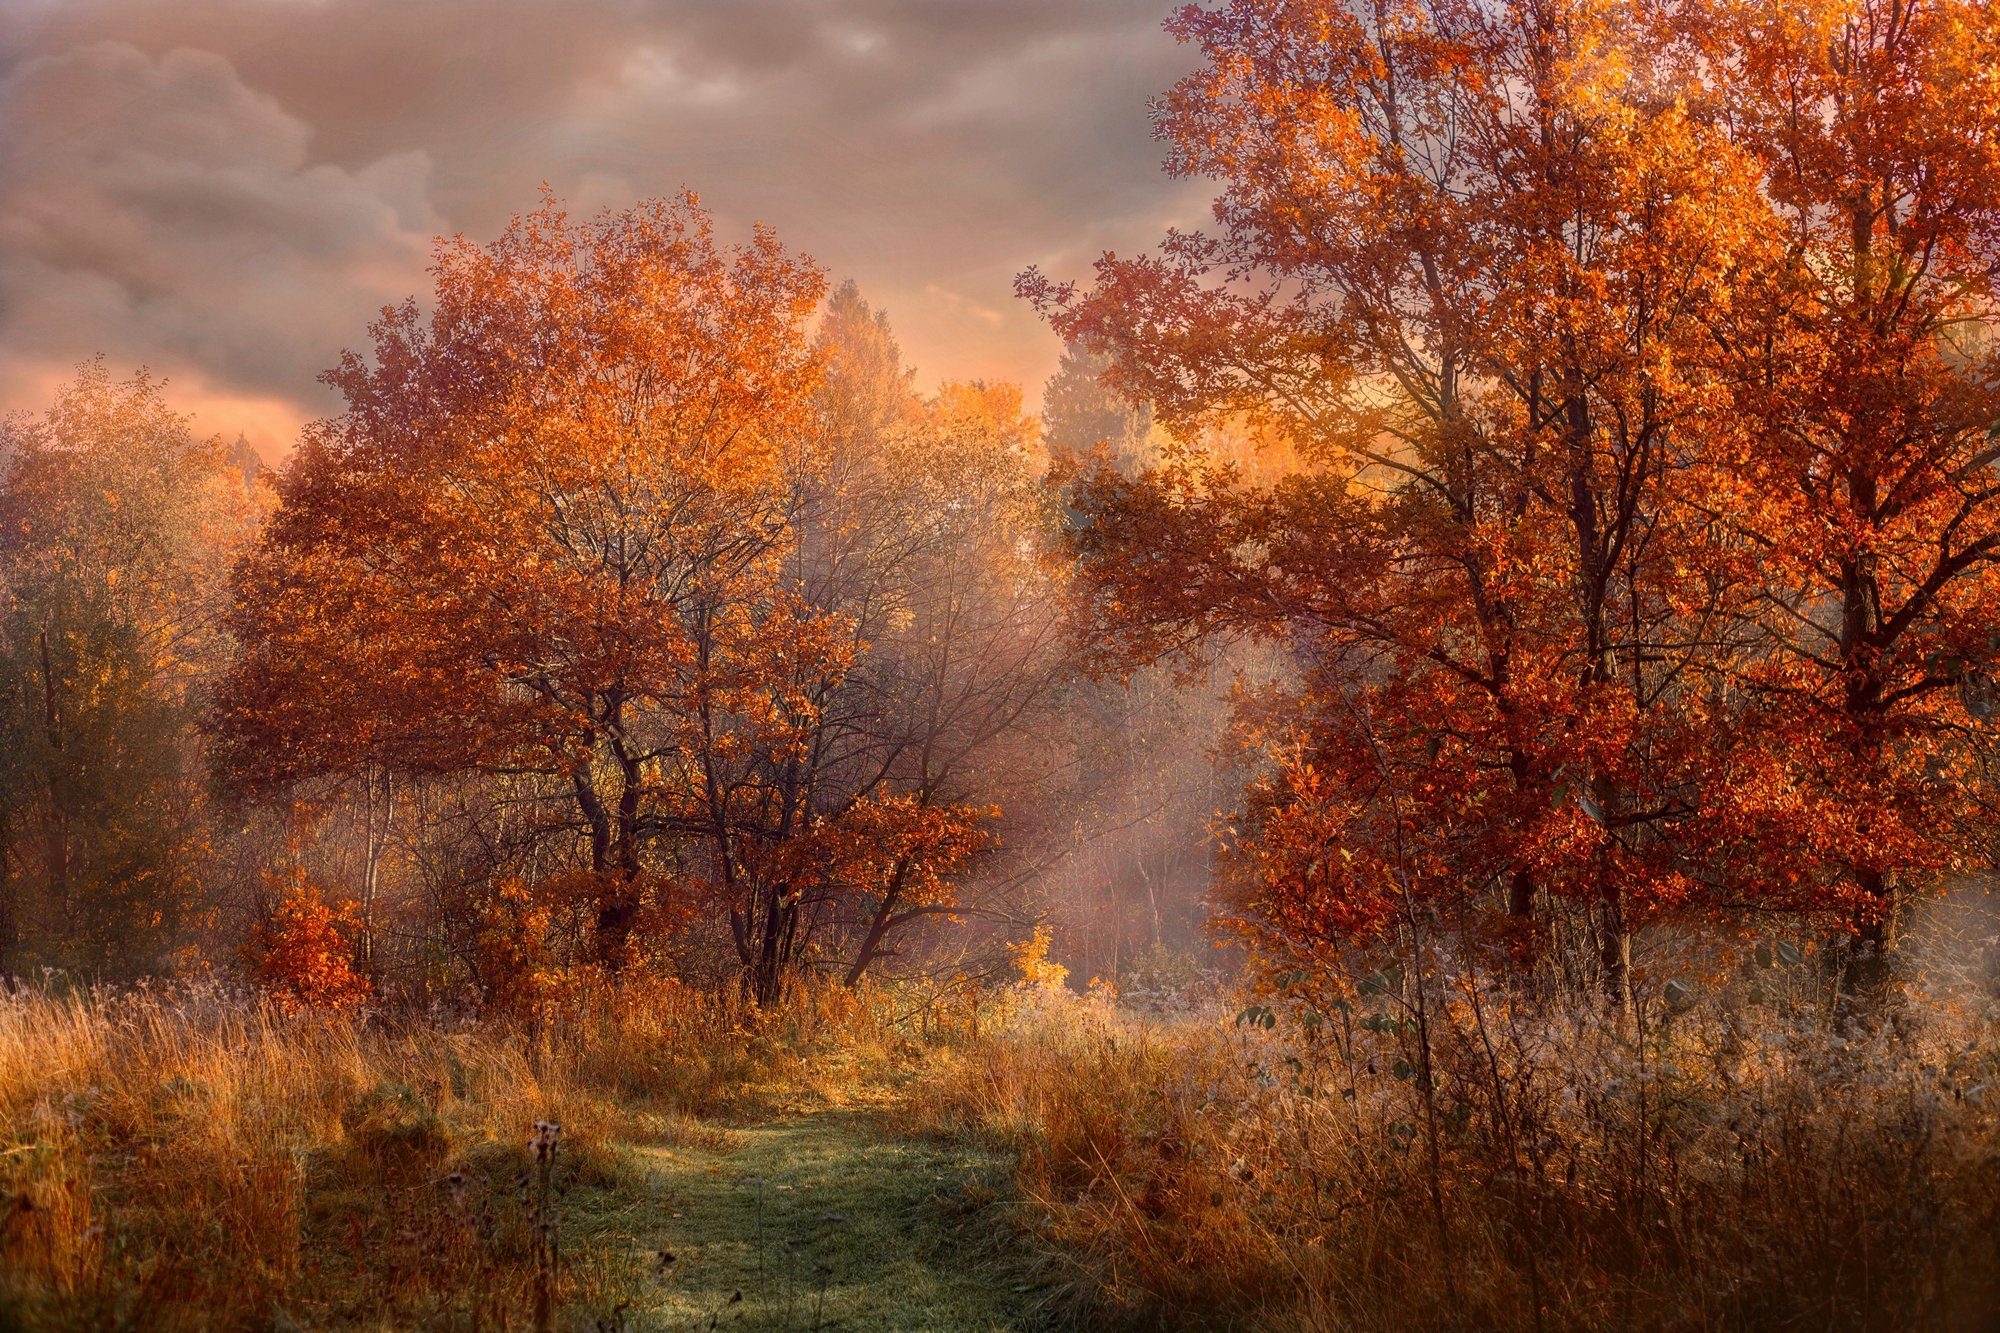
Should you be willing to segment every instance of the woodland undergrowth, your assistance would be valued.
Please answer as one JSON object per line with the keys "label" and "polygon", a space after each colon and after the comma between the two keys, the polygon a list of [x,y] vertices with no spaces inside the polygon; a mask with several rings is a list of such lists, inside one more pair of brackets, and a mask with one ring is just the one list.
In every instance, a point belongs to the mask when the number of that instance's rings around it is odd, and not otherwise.
{"label": "woodland undergrowth", "polygon": [[1712,984],[1659,983],[1642,991],[1627,1022],[1608,1022],[1596,995],[1535,995],[1494,980],[1428,978],[1425,994],[1397,969],[1363,975],[1337,999],[1315,993],[1302,975],[1281,977],[1254,1003],[1220,994],[1173,1006],[1123,1004],[1108,990],[1030,989],[973,1057],[944,1062],[907,1103],[907,1123],[936,1132],[981,1134],[1018,1154],[1020,1185],[1067,1270],[1074,1314],[1094,1325],[1295,1329],[1989,1329],[2000,1304],[2000,1012],[1989,984],[1955,983],[1917,991],[1864,1023],[1830,1009],[1810,950],[1761,945]]}

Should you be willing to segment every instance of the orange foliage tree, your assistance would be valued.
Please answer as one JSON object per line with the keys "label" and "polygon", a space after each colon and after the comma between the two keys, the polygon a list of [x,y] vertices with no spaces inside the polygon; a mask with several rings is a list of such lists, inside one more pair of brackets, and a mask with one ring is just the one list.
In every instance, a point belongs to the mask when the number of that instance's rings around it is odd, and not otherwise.
{"label": "orange foliage tree", "polygon": [[1699,10],[1713,116],[1759,165],[1773,254],[1741,281],[1735,302],[1713,328],[1736,429],[1720,438],[1712,492],[1758,561],[1757,646],[1738,678],[1756,702],[1755,728],[1766,743],[1742,762],[1716,812],[1788,903],[1830,906],[1848,920],[1856,980],[1879,985],[1901,898],[1940,874],[1984,866],[1995,817],[1983,763],[2000,613],[2000,366],[1991,337],[2000,247],[2000,10],[1973,0],[1818,0],[1802,5],[1719,4]]}
{"label": "orange foliage tree", "polygon": [[[1244,715],[1244,739],[1268,760],[1250,795],[1233,885],[1240,917],[1268,949],[1311,952],[1379,939],[1417,910],[1460,916],[1489,900],[1505,904],[1515,942],[1534,944],[1540,903],[1587,903],[1599,977],[1614,1002],[1628,996],[1630,925],[1694,906],[1842,907],[1841,874],[1814,824],[1872,761],[1808,771],[1818,756],[1768,744],[1770,721],[1818,689],[1829,735],[1860,678],[1802,636],[1855,567],[1888,565],[1826,532],[1830,424],[1800,453],[1786,411],[1826,401],[1821,419],[1900,433],[1859,388],[1893,399],[1952,442],[1883,456],[1911,548],[1935,555],[1909,585],[1942,596],[1983,583],[1985,487],[1964,482],[1993,405],[1988,369],[1950,345],[1946,326],[1986,300],[1984,206],[1968,165],[1995,142],[1982,110],[1960,130],[1945,111],[1990,47],[1990,15],[1956,4],[1925,27],[1852,5],[1767,20],[1741,47],[1711,17],[1674,3],[1239,3],[1184,11],[1170,25],[1206,62],[1160,104],[1171,169],[1221,181],[1214,233],[1173,233],[1156,256],[1102,260],[1090,291],[1028,273],[1021,285],[1069,339],[1112,358],[1111,382],[1150,402],[1184,438],[1221,414],[1250,414],[1295,440],[1308,470],[1260,487],[1190,451],[1136,481],[1087,462],[1073,471],[1074,546],[1096,590],[1094,609],[1124,660],[1144,660],[1224,632],[1266,633],[1296,648],[1299,688]],[[1938,196],[1864,204],[1885,234],[1924,214],[1876,268],[1878,294],[1858,299],[1830,239],[1863,232],[1836,218],[1864,181],[1938,182]],[[1857,369],[1843,330],[1894,310],[1896,354]],[[1868,87],[1905,89],[1904,107],[1855,136],[1836,113]],[[1900,31],[1904,56],[1860,71],[1838,34]],[[1816,135],[1877,155],[1795,184]],[[1816,60],[1843,68],[1812,115],[1785,99]],[[1871,840],[1875,855],[1935,861],[1917,845]],[[1903,747],[1902,773],[1931,772],[1923,747]],[[1818,859],[1808,872],[1792,866],[1801,829]],[[1753,790],[1769,797],[1753,818],[1739,808]],[[1801,660],[1827,668],[1800,691]]]}
{"label": "orange foliage tree", "polygon": [[1033,762],[1019,748],[1053,701],[1065,667],[1054,600],[1036,566],[1048,509],[1037,479],[1033,426],[1011,386],[948,385],[928,401],[915,394],[886,323],[849,284],[830,300],[816,341],[827,373],[815,403],[820,430],[787,468],[792,551],[779,586],[821,626],[839,627],[840,649],[807,659],[770,699],[772,728],[746,736],[744,707],[705,725],[696,763],[670,791],[692,836],[675,854],[688,871],[726,902],[732,942],[758,993],[772,994],[802,965],[834,966],[850,984],[895,950],[895,938],[920,923],[979,910],[960,895],[964,879],[998,842],[999,794],[1027,806]]}
{"label": "orange foliage tree", "polygon": [[246,790],[367,766],[420,775],[473,771],[532,776],[567,794],[596,886],[596,955],[610,967],[624,962],[643,903],[643,845],[667,830],[659,783],[719,709],[742,711],[754,727],[785,727],[766,688],[840,651],[836,636],[772,583],[785,525],[776,477],[803,430],[817,369],[804,327],[824,288],[819,272],[762,229],[734,250],[716,245],[708,217],[690,196],[575,222],[550,199],[485,249],[456,239],[436,251],[436,309],[426,319],[411,302],[375,323],[373,362],[351,353],[325,378],[346,397],[346,413],[310,428],[281,483],[281,503],[259,547],[239,572],[232,627],[245,647],[219,711],[228,773]]}
{"label": "orange foliage tree", "polygon": [[1032,594],[1030,532],[1039,497],[1018,393],[963,387],[919,399],[883,322],[849,289],[806,331],[825,287],[818,270],[761,230],[743,247],[721,249],[692,197],[573,222],[551,200],[485,249],[458,240],[439,247],[436,311],[390,310],[376,326],[373,359],[350,355],[327,377],[348,399],[344,415],[312,427],[280,485],[281,502],[260,546],[238,573],[232,625],[245,646],[220,710],[228,775],[245,792],[380,772],[433,781],[481,774],[545,848],[568,840],[586,864],[579,875],[557,855],[480,854],[457,892],[480,900],[465,953],[493,997],[522,991],[501,973],[543,976],[572,903],[594,902],[594,957],[617,968],[634,952],[640,921],[720,923],[753,991],[768,999],[806,965],[860,977],[903,926],[958,912],[958,879],[994,840],[976,752],[1016,725],[1047,683],[1054,618]]}

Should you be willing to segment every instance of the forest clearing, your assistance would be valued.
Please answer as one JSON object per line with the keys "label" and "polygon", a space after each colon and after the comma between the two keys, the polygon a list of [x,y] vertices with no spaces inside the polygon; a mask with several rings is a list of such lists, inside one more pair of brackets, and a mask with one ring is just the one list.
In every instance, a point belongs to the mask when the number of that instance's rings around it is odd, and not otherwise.
{"label": "forest clearing", "polygon": [[31,1330],[1245,1329],[1250,1330],[2000,1330],[2000,224],[2000,0],[1248,0],[950,4],[545,0],[382,7],[365,0],[26,0],[1,19],[0,301],[0,1328]]}

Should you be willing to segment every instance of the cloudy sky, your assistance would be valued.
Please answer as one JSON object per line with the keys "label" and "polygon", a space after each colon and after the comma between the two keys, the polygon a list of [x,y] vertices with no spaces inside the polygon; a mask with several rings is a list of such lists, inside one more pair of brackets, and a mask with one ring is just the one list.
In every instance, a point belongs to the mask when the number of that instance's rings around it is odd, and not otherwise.
{"label": "cloudy sky", "polygon": [[171,396],[207,430],[244,431],[270,457],[285,451],[300,421],[331,406],[313,377],[361,337],[374,309],[424,288],[427,245],[438,232],[490,238],[547,183],[585,209],[692,187],[730,231],[760,220],[886,307],[924,381],[981,376],[1022,381],[1034,396],[1060,349],[1011,293],[1011,276],[1029,263],[1076,275],[1103,249],[1132,250],[1205,213],[1200,187],[1163,177],[1145,107],[1191,60],[1160,28],[1171,0],[0,0],[0,409],[37,407],[77,361],[101,351],[120,369],[146,364],[171,377]]}

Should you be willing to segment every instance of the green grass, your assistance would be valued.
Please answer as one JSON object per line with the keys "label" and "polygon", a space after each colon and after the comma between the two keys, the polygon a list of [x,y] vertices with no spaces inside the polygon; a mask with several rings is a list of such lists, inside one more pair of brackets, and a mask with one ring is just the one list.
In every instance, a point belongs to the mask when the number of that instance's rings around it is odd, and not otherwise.
{"label": "green grass", "polygon": [[587,1200],[603,1210],[580,1222],[578,1241],[591,1246],[623,1243],[640,1275],[628,1282],[627,1328],[642,1330],[715,1328],[774,1329],[977,1330],[1034,1327],[1035,1283],[1013,1225],[1007,1160],[964,1146],[895,1137],[880,1118],[880,1102],[796,1103],[765,1120],[724,1129],[674,1129],[663,1143],[632,1148],[634,1178],[614,1193]]}

